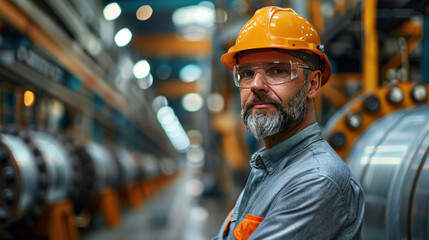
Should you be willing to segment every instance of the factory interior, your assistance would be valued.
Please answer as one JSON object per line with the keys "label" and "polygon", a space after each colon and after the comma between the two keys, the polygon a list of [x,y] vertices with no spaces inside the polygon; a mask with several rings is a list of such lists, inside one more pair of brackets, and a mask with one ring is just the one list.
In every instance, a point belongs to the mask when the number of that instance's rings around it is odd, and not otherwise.
{"label": "factory interior", "polygon": [[93,240],[204,240],[216,236],[246,182],[250,170],[249,157],[263,145],[248,132],[242,120],[239,88],[235,86],[232,71],[221,63],[220,58],[234,44],[238,34],[257,9],[267,6],[290,7],[313,24],[320,37],[332,67],[332,74],[327,84],[322,87],[314,101],[317,119],[324,136],[360,182],[365,194],[365,213],[360,239],[429,239],[429,3],[425,0],[98,0],[0,0],[0,239]]}

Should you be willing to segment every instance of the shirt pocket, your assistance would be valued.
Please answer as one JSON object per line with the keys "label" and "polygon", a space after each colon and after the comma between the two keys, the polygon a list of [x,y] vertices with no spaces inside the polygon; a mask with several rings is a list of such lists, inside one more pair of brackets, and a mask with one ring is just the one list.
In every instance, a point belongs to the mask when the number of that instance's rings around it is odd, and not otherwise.
{"label": "shirt pocket", "polygon": [[235,229],[233,233],[233,236],[238,240],[247,240],[265,218],[248,214],[247,214],[243,220]]}
{"label": "shirt pocket", "polygon": [[234,215],[235,214],[231,214],[228,219],[225,225],[225,227],[223,232],[223,236],[222,236],[223,238],[227,235],[230,224],[232,219]]}

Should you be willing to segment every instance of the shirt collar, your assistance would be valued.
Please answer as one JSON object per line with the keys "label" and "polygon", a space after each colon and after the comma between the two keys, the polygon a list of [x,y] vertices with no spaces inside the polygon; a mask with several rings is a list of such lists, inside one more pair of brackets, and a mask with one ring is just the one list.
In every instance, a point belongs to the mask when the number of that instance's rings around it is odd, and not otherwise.
{"label": "shirt collar", "polygon": [[273,147],[268,150],[264,147],[260,149],[252,155],[250,161],[250,165],[254,168],[262,169],[265,168],[269,172],[273,172],[278,166],[282,162],[281,160],[290,155],[296,152],[300,149],[306,146],[317,138],[321,138],[321,131],[318,123],[314,123],[291,137]]}

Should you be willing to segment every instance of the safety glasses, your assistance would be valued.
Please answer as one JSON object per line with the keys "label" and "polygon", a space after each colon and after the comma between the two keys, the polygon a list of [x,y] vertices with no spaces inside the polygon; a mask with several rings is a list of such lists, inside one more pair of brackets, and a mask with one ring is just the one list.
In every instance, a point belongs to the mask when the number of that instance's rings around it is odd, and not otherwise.
{"label": "safety glasses", "polygon": [[307,69],[311,69],[308,65],[301,63],[289,61],[290,62],[263,62],[244,64],[239,64],[234,66],[233,71],[234,81],[236,86],[240,88],[250,88],[251,85],[257,73],[260,73],[263,78],[268,85],[276,85],[291,81],[298,77],[298,69],[299,67]]}

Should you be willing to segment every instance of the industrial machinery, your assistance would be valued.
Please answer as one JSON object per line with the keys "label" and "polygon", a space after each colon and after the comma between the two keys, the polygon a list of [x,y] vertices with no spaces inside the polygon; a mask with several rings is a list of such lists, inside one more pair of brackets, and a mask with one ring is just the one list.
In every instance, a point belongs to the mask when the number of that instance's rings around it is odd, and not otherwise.
{"label": "industrial machinery", "polygon": [[339,155],[346,161],[349,167],[361,183],[365,194],[366,209],[362,231],[363,239],[427,239],[429,235],[426,230],[428,222],[429,212],[427,212],[429,192],[427,185],[428,176],[427,167],[427,158],[429,149],[428,100],[428,85],[421,83],[403,82],[377,88],[375,91],[359,95],[338,111],[330,120],[325,127],[324,131],[325,135]]}
{"label": "industrial machinery", "polygon": [[113,147],[113,151],[119,172],[119,178],[116,186],[119,191],[119,198],[123,205],[128,205],[134,208],[138,208],[141,204],[143,200],[143,192],[139,185],[139,181],[138,177],[139,173],[138,169],[131,152],[127,149],[123,147]]}
{"label": "industrial machinery", "polygon": [[[161,188],[161,184],[150,184],[144,179],[166,179],[158,166],[162,156],[169,156],[172,160],[177,154],[156,118],[156,114],[140,89],[130,85],[128,90],[118,89],[116,84],[121,78],[118,68],[119,55],[113,55],[101,44],[103,37],[79,19],[79,14],[68,1],[0,1],[0,125],[3,129],[0,133],[0,239],[78,239],[80,228],[97,227],[93,223],[100,215],[104,217],[103,223],[112,228],[121,222],[121,210],[125,207],[139,207],[144,199],[149,197]],[[85,35],[96,41],[100,48],[96,57],[87,44],[89,40],[82,40]],[[149,151],[152,157],[147,161],[134,159],[135,153],[140,155]],[[67,25],[57,20],[67,13]],[[144,195],[144,187],[151,185],[149,194]],[[129,84],[138,84],[135,80]]]}
{"label": "industrial machinery", "polygon": [[135,152],[134,157],[136,162],[139,167],[139,178],[141,183],[141,187],[143,194],[145,198],[154,194],[158,190],[156,189],[162,188],[165,183],[169,181],[169,180],[172,175],[166,173],[162,171],[161,164],[162,159],[158,160],[153,154],[147,153],[139,153]]}
{"label": "industrial machinery", "polygon": [[88,153],[91,157],[95,166],[96,172],[96,191],[100,192],[106,189],[111,188],[114,184],[118,182],[119,177],[119,173],[115,163],[115,159],[113,153],[104,146],[94,141],[89,141],[86,145],[86,149]]}
{"label": "industrial machinery", "polygon": [[1,168],[2,178],[0,182],[1,186],[2,194],[0,209],[0,219],[2,227],[6,226],[15,221],[20,220],[29,224],[33,223],[34,217],[40,215],[42,205],[46,197],[48,186],[48,181],[47,168],[39,150],[32,146],[27,145],[20,137],[10,134],[1,134]]}
{"label": "industrial machinery", "polygon": [[[1,207],[3,214],[1,227],[6,233],[6,237],[15,238],[26,236],[50,236],[63,234],[65,230],[70,233],[72,238],[76,238],[77,232],[71,223],[74,214],[73,203],[68,200],[69,197],[76,199],[76,196],[82,197],[83,201],[87,200],[89,195],[83,196],[79,193],[86,192],[84,179],[78,179],[89,172],[81,173],[81,167],[73,167],[80,163],[69,154],[73,149],[68,149],[53,135],[46,132],[30,130],[32,131],[20,131],[18,135],[2,133],[0,139],[3,154],[2,169],[2,193],[3,199]],[[47,223],[41,227],[39,224],[42,219]],[[82,202],[77,202],[78,209],[82,207]]]}
{"label": "industrial machinery", "polygon": [[[105,145],[92,140],[82,143],[66,135],[38,130],[12,131],[3,131],[0,135],[0,188],[1,192],[0,207],[0,237],[7,239],[17,239],[29,237],[56,239],[66,234],[71,239],[78,239],[78,232],[73,219],[84,212],[90,218],[99,211],[105,218],[106,224],[111,227],[116,226],[120,223],[120,212],[123,206],[118,196],[123,195],[131,207],[138,207],[142,202],[144,197],[149,197],[162,187],[170,178],[165,177],[166,173],[160,170],[156,157],[152,154],[133,152],[123,147],[111,144]],[[171,164],[167,164],[167,172],[171,175],[178,169],[173,169]]]}
{"label": "industrial machinery", "polygon": [[358,140],[359,136],[373,123],[378,119],[395,111],[420,104],[428,102],[428,91],[429,87],[425,84],[421,83],[405,82],[382,86],[371,92],[363,93],[351,100],[332,116],[325,126],[324,131],[326,137],[331,145],[342,158],[346,159],[351,149]]}
{"label": "industrial machinery", "polygon": [[362,234],[364,239],[429,239],[429,234],[427,230],[429,215],[429,187],[428,183],[429,179],[429,105],[422,106],[395,112],[378,120],[365,131],[351,151],[347,159],[348,164],[354,174],[360,181],[365,193],[366,208]]}
{"label": "industrial machinery", "polygon": [[135,162],[130,151],[125,148],[121,147],[116,147],[115,151],[115,157],[117,161],[119,170],[119,180],[120,186],[118,187],[123,187],[127,185],[127,184],[134,183],[138,181],[138,170],[136,166]]}
{"label": "industrial machinery", "polygon": [[96,172],[96,177],[95,190],[99,197],[94,204],[95,208],[92,210],[96,211],[100,210],[104,215],[107,224],[112,227],[117,225],[121,222],[120,213],[120,204],[118,195],[114,188],[114,187],[119,181],[119,177],[120,175],[115,160],[114,154],[106,147],[94,141],[89,141],[86,145],[86,149],[91,157],[94,161]]}

